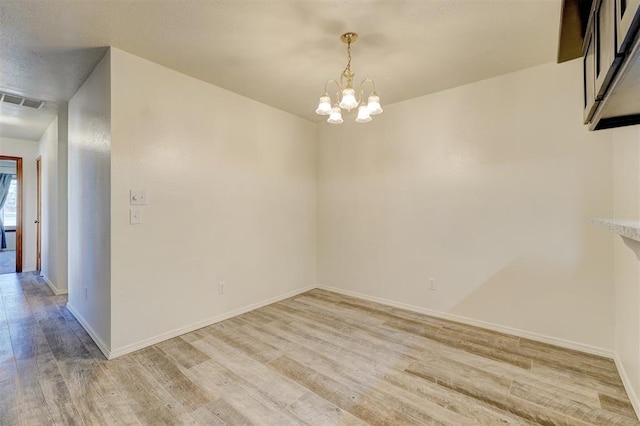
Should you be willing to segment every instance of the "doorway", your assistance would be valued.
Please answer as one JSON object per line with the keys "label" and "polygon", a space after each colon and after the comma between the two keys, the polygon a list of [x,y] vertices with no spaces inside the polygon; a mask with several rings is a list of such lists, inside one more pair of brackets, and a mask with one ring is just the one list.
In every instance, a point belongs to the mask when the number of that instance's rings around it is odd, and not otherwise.
{"label": "doorway", "polygon": [[0,156],[0,274],[22,272],[22,157]]}

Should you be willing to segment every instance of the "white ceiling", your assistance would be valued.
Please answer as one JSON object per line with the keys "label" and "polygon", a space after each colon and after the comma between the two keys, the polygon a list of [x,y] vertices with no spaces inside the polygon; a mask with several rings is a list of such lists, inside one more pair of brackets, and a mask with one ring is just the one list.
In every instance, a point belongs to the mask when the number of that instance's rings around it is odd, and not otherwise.
{"label": "white ceiling", "polygon": [[57,115],[57,108],[55,104],[51,103],[46,104],[40,110],[4,103],[0,103],[0,137],[30,140],[38,140]]}
{"label": "white ceiling", "polygon": [[[352,67],[357,79],[373,77],[384,105],[555,60],[557,49],[562,0],[289,0],[125,1],[8,1],[0,0],[0,90],[54,102],[69,100],[110,45],[299,116],[315,121],[322,119],[313,113],[325,79],[338,77],[346,62],[346,47],[339,39],[340,34],[352,30],[361,37],[352,47]],[[15,136],[19,132],[20,113],[7,117],[2,108],[0,119],[0,137],[9,130]],[[21,127],[31,127],[30,135],[42,134],[43,128],[35,129],[39,122],[32,117]],[[167,88],[167,100],[172,99],[171,88]],[[50,106],[40,112],[51,114]]]}

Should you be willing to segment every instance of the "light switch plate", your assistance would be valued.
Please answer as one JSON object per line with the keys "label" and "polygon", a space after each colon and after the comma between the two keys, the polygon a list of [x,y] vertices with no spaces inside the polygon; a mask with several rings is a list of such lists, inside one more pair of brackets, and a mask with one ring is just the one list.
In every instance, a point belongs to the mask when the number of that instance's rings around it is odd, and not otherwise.
{"label": "light switch plate", "polygon": [[130,205],[147,205],[147,191],[145,190],[131,190],[130,193]]}
{"label": "light switch plate", "polygon": [[134,209],[130,209],[130,224],[141,224],[142,222],[141,214],[140,210]]}

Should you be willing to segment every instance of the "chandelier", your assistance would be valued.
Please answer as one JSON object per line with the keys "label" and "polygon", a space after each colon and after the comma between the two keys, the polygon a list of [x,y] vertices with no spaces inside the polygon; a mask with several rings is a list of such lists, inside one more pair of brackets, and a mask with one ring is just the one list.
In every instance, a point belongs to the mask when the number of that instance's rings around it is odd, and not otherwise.
{"label": "chandelier", "polygon": [[[341,41],[347,44],[347,64],[338,81],[332,79],[325,82],[324,87],[324,92],[320,98],[316,113],[320,115],[329,115],[327,122],[337,124],[342,123],[342,109],[349,111],[357,107],[358,111],[357,117],[355,121],[359,123],[364,123],[372,120],[371,116],[379,114],[383,111],[380,104],[380,99],[375,90],[375,83],[372,79],[366,78],[361,81],[356,92],[356,90],[353,85],[353,80],[355,73],[351,71],[351,44],[357,41],[358,35],[353,32],[348,32],[340,36]],[[336,102],[332,104],[332,100],[328,93],[327,88],[330,83],[334,83],[337,87],[336,96],[335,95]],[[364,93],[363,86],[369,82],[372,89],[368,97],[366,105],[363,103]]]}

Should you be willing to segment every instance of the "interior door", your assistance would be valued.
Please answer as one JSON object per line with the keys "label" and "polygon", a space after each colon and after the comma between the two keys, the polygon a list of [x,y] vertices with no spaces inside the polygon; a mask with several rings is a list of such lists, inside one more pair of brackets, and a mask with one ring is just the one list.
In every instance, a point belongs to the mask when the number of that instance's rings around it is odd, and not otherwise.
{"label": "interior door", "polygon": [[41,157],[36,158],[37,184],[37,216],[35,220],[36,228],[36,267],[37,271],[41,271],[41,232],[42,192],[42,178]]}

